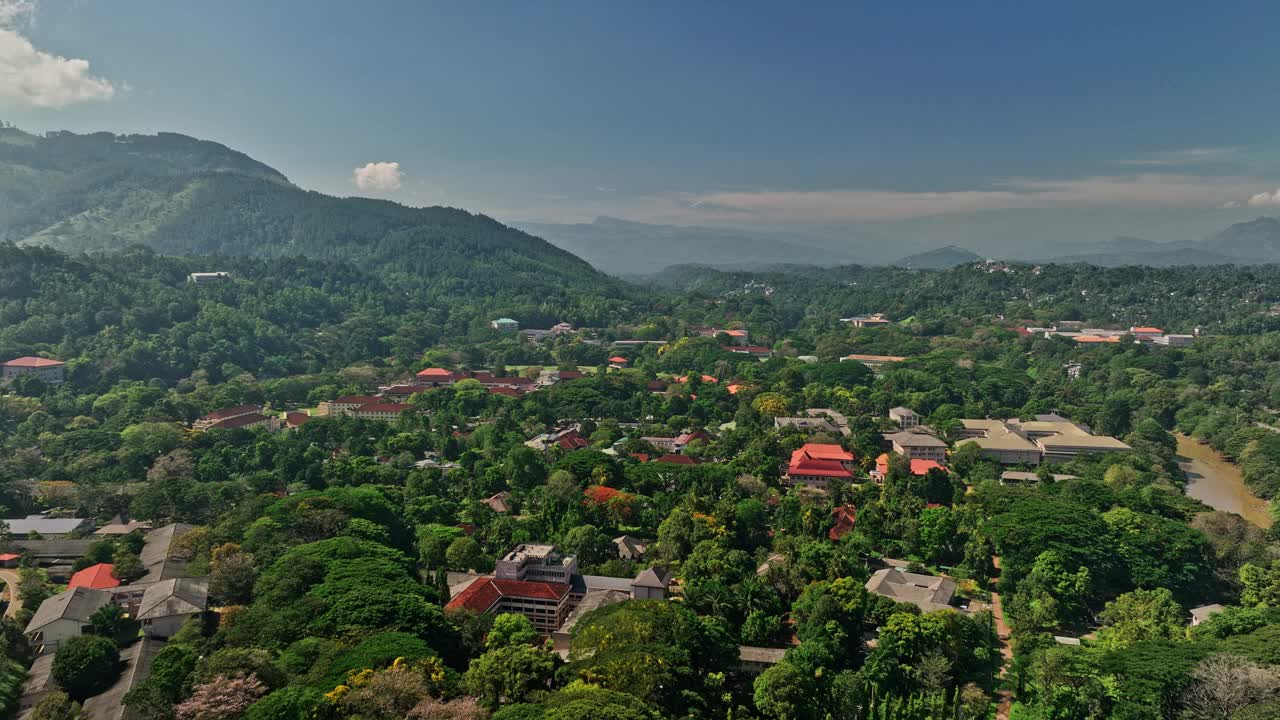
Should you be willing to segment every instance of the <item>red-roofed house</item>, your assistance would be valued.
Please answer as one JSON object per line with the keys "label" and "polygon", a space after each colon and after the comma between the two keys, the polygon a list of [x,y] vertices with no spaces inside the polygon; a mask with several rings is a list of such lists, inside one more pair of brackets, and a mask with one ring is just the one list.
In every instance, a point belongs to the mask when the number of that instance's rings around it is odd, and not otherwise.
{"label": "red-roofed house", "polygon": [[68,584],[68,589],[82,587],[96,589],[104,589],[118,587],[122,583],[113,576],[113,565],[108,563],[100,563],[81,570],[72,575]]}
{"label": "red-roofed house", "polygon": [[783,482],[794,485],[799,484],[821,489],[825,489],[833,479],[853,480],[853,470],[854,456],[836,444],[807,443],[793,452]]}
{"label": "red-roofed house", "polygon": [[627,359],[620,356],[614,356],[609,358],[609,367],[615,369],[621,369],[627,366],[629,361]]}
{"label": "red-roofed house", "polygon": [[832,516],[834,523],[828,534],[830,540],[837,541],[854,528],[856,517],[856,507],[852,505],[847,505],[834,508],[832,512]]}
{"label": "red-roofed house", "polygon": [[0,381],[7,382],[15,377],[23,375],[32,375],[47,383],[54,384],[63,382],[65,363],[61,361],[31,356],[24,356],[0,364]]}
{"label": "red-roofed house", "polygon": [[225,408],[208,413],[195,421],[192,426],[195,430],[206,430],[219,427],[222,422],[243,416],[252,415],[260,415],[263,408],[255,403]]}
{"label": "red-roofed house", "polygon": [[725,330],[724,333],[731,338],[736,345],[746,345],[749,340],[749,332],[742,329]]}
{"label": "red-roofed house", "polygon": [[[703,383],[718,383],[718,380],[714,377],[709,375],[703,374],[700,378]],[[688,382],[689,378],[686,374],[686,376],[680,376],[672,378],[672,382],[679,384]]]}
{"label": "red-roofed house", "polygon": [[419,381],[436,386],[447,385],[452,385],[458,380],[463,378],[463,376],[442,368],[434,367],[425,369],[415,374]]}
{"label": "red-roofed house", "polygon": [[560,583],[501,580],[495,578],[483,577],[473,582],[449,601],[445,610],[464,610],[478,614],[518,613],[527,617],[538,631],[549,636],[562,625],[570,610],[570,585]]}
{"label": "red-roofed house", "polygon": [[1158,327],[1144,326],[1132,326],[1129,331],[1132,334],[1136,336],[1156,336],[1163,335],[1164,331]]}
{"label": "red-roofed house", "polygon": [[21,557],[19,554],[13,553],[4,553],[0,555],[0,567],[7,568],[17,567],[18,562]]}
{"label": "red-roofed house", "polygon": [[492,395],[499,395],[516,398],[520,397],[524,394],[520,390],[508,387],[498,386],[495,386],[487,388],[487,392]]}
{"label": "red-roofed house", "polygon": [[[918,459],[909,459],[910,469],[912,475],[923,476],[933,469],[947,469],[936,460]],[[884,453],[876,458],[876,468],[870,473],[873,480],[878,483],[882,482],[887,474],[889,465],[889,453]]]}
{"label": "red-roofed house", "polygon": [[701,464],[701,461],[689,456],[680,454],[668,453],[652,460],[654,462],[681,465],[694,465]]}
{"label": "red-roofed house", "polygon": [[304,412],[296,412],[287,412],[285,419],[285,423],[286,427],[291,429],[296,428],[310,421],[311,416]]}

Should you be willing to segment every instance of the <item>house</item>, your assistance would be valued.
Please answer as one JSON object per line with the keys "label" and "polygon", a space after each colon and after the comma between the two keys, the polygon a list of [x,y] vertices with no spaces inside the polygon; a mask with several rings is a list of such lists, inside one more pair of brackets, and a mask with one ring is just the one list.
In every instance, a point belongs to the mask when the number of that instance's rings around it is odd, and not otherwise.
{"label": "house", "polygon": [[622,369],[627,366],[629,361],[625,358],[620,356],[613,356],[608,359],[609,367],[613,369]]}
{"label": "house", "polygon": [[29,710],[48,694],[60,691],[59,686],[52,676],[53,653],[38,655],[28,671],[22,689],[22,693],[14,717],[26,719],[30,715]]}
{"label": "house", "polygon": [[528,581],[483,577],[469,585],[445,605],[445,610],[465,610],[478,614],[518,613],[527,617],[538,631],[549,636],[562,626],[570,612],[569,585],[565,583],[538,581]]}
{"label": "house", "polygon": [[144,592],[136,617],[141,623],[144,636],[160,639],[167,639],[177,632],[187,621],[204,613],[207,609],[208,595],[208,577],[182,577],[159,581],[147,587]]}
{"label": "house", "polygon": [[883,369],[885,365],[901,362],[907,360],[907,357],[897,356],[889,356],[862,354],[851,354],[841,358],[840,362],[860,362],[870,368],[874,373],[879,374]]}
{"label": "house", "polygon": [[193,272],[188,275],[187,281],[192,284],[213,284],[231,281],[232,277],[231,273],[224,271],[215,271],[213,272]]}
{"label": "house", "polygon": [[[925,459],[909,459],[908,463],[911,474],[917,476],[926,476],[931,470],[938,469],[946,471],[944,466],[937,461]],[[882,483],[887,475],[889,468],[890,457],[888,453],[884,453],[877,457],[875,469],[870,474],[871,478],[878,483]]]}
{"label": "house", "polygon": [[875,313],[870,315],[856,316],[845,318],[841,318],[841,322],[848,323],[857,328],[879,327],[891,324],[891,321],[888,320],[883,313]]}
{"label": "house", "polygon": [[380,387],[378,395],[383,401],[392,402],[406,402],[412,395],[428,391],[437,387],[431,384],[408,383]]}
{"label": "house", "polygon": [[289,429],[295,429],[308,422],[312,419],[310,415],[305,412],[294,411],[286,413],[285,418],[285,427]]}
{"label": "house", "polygon": [[149,677],[154,659],[166,643],[145,637],[120,651],[120,659],[123,669],[111,687],[99,694],[85,699],[82,705],[83,711],[83,720],[134,720],[140,716],[136,706],[123,705],[123,697]]}
{"label": "house", "polygon": [[893,451],[910,460],[932,460],[940,463],[945,461],[947,447],[945,442],[932,435],[922,432],[902,431],[885,435],[884,440],[889,443]]}
{"label": "house", "polygon": [[281,425],[280,418],[273,415],[269,416],[261,413],[253,413],[220,421],[208,429],[228,430],[240,428],[260,428],[270,432],[278,431]]}
{"label": "house", "polygon": [[143,566],[147,571],[145,576],[136,582],[139,584],[152,583],[183,576],[186,570],[187,561],[186,554],[179,546],[179,542],[183,536],[195,529],[193,525],[182,523],[174,523],[148,532],[145,537],[145,543],[140,553],[140,558]]}
{"label": "house", "polygon": [[120,515],[113,517],[111,522],[96,530],[93,534],[97,536],[121,536],[129,534],[135,531],[144,531],[150,529],[151,525],[148,521],[130,521]]}
{"label": "house", "polygon": [[18,567],[19,560],[21,559],[21,555],[9,552],[7,553],[0,553],[0,568],[14,568]]}
{"label": "house", "polygon": [[896,601],[914,604],[923,612],[928,612],[947,609],[955,609],[950,604],[956,588],[955,582],[943,576],[931,576],[907,572],[897,567],[888,567],[876,571],[865,585],[867,591]]}
{"label": "house", "polygon": [[192,425],[193,429],[201,431],[211,429],[219,425],[223,421],[248,415],[261,414],[263,409],[259,404],[246,404],[238,406],[224,408],[213,411],[196,420]]}
{"label": "house", "polygon": [[697,465],[702,463],[695,458],[686,455],[673,453],[668,453],[655,458],[653,458],[647,461],[666,464],[685,465]]}
{"label": "house", "polygon": [[577,573],[577,562],[574,556],[561,554],[553,544],[518,544],[495,564],[494,575],[497,579],[570,584],[573,576]]}
{"label": "house", "polygon": [[90,617],[101,608],[111,603],[111,591],[84,587],[77,587],[50,597],[43,601],[32,617],[24,631],[37,655],[56,652],[61,643],[83,634],[90,624]]}
{"label": "house", "polygon": [[414,467],[420,469],[438,469],[444,471],[459,469],[461,465],[443,458],[436,453],[427,452],[424,459],[415,462]]}
{"label": "house", "polygon": [[[749,343],[750,336],[748,331],[744,329],[729,329],[722,332],[727,335],[734,345],[745,346]],[[720,334],[719,332],[713,332],[712,336]]]}
{"label": "house", "polygon": [[480,502],[487,506],[494,512],[498,514],[508,514],[511,509],[511,493],[506,491],[501,491]]}
{"label": "house", "polygon": [[785,483],[793,485],[804,485],[812,488],[825,489],[833,479],[852,480],[854,456],[840,446],[832,444],[807,443],[793,452],[784,479]]}
{"label": "house", "polygon": [[589,441],[581,435],[577,427],[564,428],[540,435],[526,442],[525,445],[539,451],[546,451],[554,447],[569,451],[586,448],[590,445]]}
{"label": "house", "polygon": [[652,436],[641,436],[641,440],[659,450],[670,452],[676,452],[676,437]]}
{"label": "house", "polygon": [[25,376],[33,376],[48,384],[56,384],[64,382],[64,375],[65,363],[61,361],[31,356],[24,356],[7,361],[0,365],[0,383],[9,383],[14,377]]}
{"label": "house", "polygon": [[1189,346],[1194,343],[1195,335],[1177,334],[1167,334],[1154,339],[1154,344],[1172,347],[1184,347]]}
{"label": "house", "polygon": [[1147,326],[1131,326],[1128,332],[1138,338],[1147,337],[1154,337],[1164,335],[1164,331],[1159,328]]}
{"label": "house", "polygon": [[68,584],[68,589],[83,587],[94,589],[106,589],[118,587],[122,584],[113,574],[114,566],[109,563],[100,563],[80,570],[72,575]]}
{"label": "house", "polygon": [[1207,620],[1213,615],[1221,612],[1227,608],[1220,604],[1211,604],[1194,608],[1190,612],[1191,618],[1190,625],[1195,626],[1199,625]]}
{"label": "house", "polygon": [[855,506],[851,505],[835,507],[832,512],[832,516],[834,523],[828,534],[829,539],[833,541],[838,541],[845,535],[854,529],[857,511]]}
{"label": "house", "polygon": [[705,445],[712,442],[712,437],[704,431],[701,430],[691,431],[687,431],[677,436],[674,440],[673,449],[677,452],[683,452],[692,442],[700,442]]}
{"label": "house", "polygon": [[491,321],[490,325],[492,329],[502,332],[515,332],[519,330],[519,324],[516,320],[509,318],[504,317]]}
{"label": "house", "polygon": [[787,652],[787,648],[773,648],[741,645],[739,649],[739,661],[741,670],[748,675],[759,675],[769,668],[781,662]]}
{"label": "house", "polygon": [[748,355],[762,361],[767,360],[773,357],[774,353],[772,349],[766,346],[744,345],[722,346],[723,350],[736,354]]}
{"label": "house", "polygon": [[383,398],[376,396],[341,396],[333,400],[320,402],[317,408],[316,415],[324,417],[333,417],[341,415],[349,415],[355,410],[363,406],[383,402]]}
{"label": "house", "polygon": [[919,416],[912,410],[908,408],[899,406],[890,409],[888,415],[889,419],[894,422],[903,429],[908,429],[916,427],[920,425]]}
{"label": "house", "polygon": [[839,433],[846,436],[851,434],[847,417],[843,414],[835,410],[827,408],[812,408],[805,411],[805,415],[812,417],[821,417],[826,418]]}
{"label": "house", "polygon": [[55,518],[42,514],[33,514],[23,518],[7,519],[2,521],[7,524],[10,533],[16,537],[26,537],[33,533],[45,538],[69,537],[74,534],[86,532],[93,527],[93,519],[81,518]]}
{"label": "house", "polygon": [[828,419],[821,417],[774,417],[774,429],[792,428],[805,433],[818,433],[839,434],[840,430]]}
{"label": "house", "polygon": [[636,561],[642,559],[647,551],[648,541],[643,540],[629,535],[623,535],[616,538],[612,541],[615,546],[619,558],[625,560]]}
{"label": "house", "polygon": [[671,579],[671,573],[664,568],[653,567],[642,571],[631,582],[631,591],[633,599],[643,600],[648,599],[662,600],[666,598]]}

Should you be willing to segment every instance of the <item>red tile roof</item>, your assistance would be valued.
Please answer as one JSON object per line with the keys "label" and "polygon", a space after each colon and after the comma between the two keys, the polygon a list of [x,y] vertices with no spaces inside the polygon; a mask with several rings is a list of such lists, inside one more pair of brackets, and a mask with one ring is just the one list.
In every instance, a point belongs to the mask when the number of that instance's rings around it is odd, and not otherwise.
{"label": "red tile roof", "polygon": [[1120,343],[1120,337],[1116,336],[1080,335],[1075,338],[1077,343]]}
{"label": "red tile roof", "polygon": [[654,462],[683,465],[696,465],[701,463],[696,459],[688,456],[671,453],[667,453],[653,460]]}
{"label": "red tile roof", "polygon": [[832,512],[832,516],[835,521],[834,525],[829,531],[828,535],[830,540],[837,541],[842,537],[853,529],[856,521],[856,507],[852,505],[847,505],[834,508]]}
{"label": "red tile roof", "polygon": [[[717,383],[718,381],[715,377],[703,374],[701,377],[701,381],[705,383]],[[673,382],[678,383],[686,383],[688,380],[688,376],[679,376],[672,379]]]}
{"label": "red tile roof", "polygon": [[382,398],[375,396],[341,396],[330,402],[334,404],[345,405],[350,405],[361,406],[381,402]]}
{"label": "red tile roof", "polygon": [[484,613],[491,609],[503,597],[512,597],[558,601],[568,595],[570,588],[569,584],[507,580],[485,577],[475,581],[460,593],[449,601],[445,609],[463,609],[478,613]]}
{"label": "red tile roof", "polygon": [[522,394],[520,390],[502,386],[487,387],[487,389],[490,394],[501,395],[509,397],[520,397]]}
{"label": "red tile roof", "polygon": [[113,565],[108,563],[100,563],[84,569],[72,575],[68,584],[68,589],[83,587],[95,589],[104,589],[120,586],[120,581],[113,576]]}
{"label": "red tile roof", "polygon": [[304,412],[289,412],[286,416],[286,424],[291,427],[297,427],[311,420],[311,416]]}
{"label": "red tile roof", "polygon": [[205,415],[202,419],[209,420],[216,420],[230,418],[247,414],[260,412],[261,406],[254,404],[248,404],[244,405],[219,409]]}
{"label": "red tile roof", "polygon": [[558,376],[560,380],[570,380],[583,378],[586,375],[580,371],[575,370],[571,371],[559,371]]}
{"label": "red tile roof", "polygon": [[1147,326],[1136,326],[1131,328],[1131,333],[1156,334],[1163,334],[1163,332],[1160,328]]}
{"label": "red tile roof", "polygon": [[615,364],[625,364],[629,361],[627,359],[619,356],[614,356],[609,358],[609,362]]}
{"label": "red tile roof", "polygon": [[221,420],[211,426],[211,429],[232,429],[246,426],[265,421],[270,418],[260,413],[255,412]]}
{"label": "red tile roof", "polygon": [[2,363],[6,367],[40,368],[61,366],[66,364],[62,361],[32,356],[25,356]]}
{"label": "red tile roof", "polygon": [[788,475],[853,478],[853,474],[843,463],[854,461],[853,455],[844,450],[841,446],[832,444],[807,443],[792,453],[788,470]]}
{"label": "red tile roof", "polygon": [[748,336],[748,332],[744,330],[736,329],[734,330],[728,330],[724,333],[732,337],[744,337]]}
{"label": "red tile roof", "polygon": [[429,378],[435,378],[446,379],[455,377],[453,372],[442,368],[433,367],[424,369],[416,374],[418,377]]}
{"label": "red tile roof", "polygon": [[20,558],[20,555],[13,553],[4,553],[0,555],[0,562],[14,560]]}

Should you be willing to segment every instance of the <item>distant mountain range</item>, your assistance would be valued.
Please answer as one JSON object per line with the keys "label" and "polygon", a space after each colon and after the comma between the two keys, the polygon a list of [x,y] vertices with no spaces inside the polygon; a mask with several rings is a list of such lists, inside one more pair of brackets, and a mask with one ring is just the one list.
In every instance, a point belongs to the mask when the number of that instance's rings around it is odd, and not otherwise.
{"label": "distant mountain range", "polygon": [[450,296],[492,297],[501,290],[546,298],[568,287],[613,287],[614,282],[565,250],[485,216],[450,208],[414,208],[380,200],[334,197],[296,187],[280,172],[222,145],[176,134],[134,135],[51,133],[41,137],[0,125],[0,241],[47,246],[69,252],[118,250],[137,243],[170,255],[300,256],[338,261],[387,273],[416,273]]}
{"label": "distant mountain range", "polygon": [[975,262],[982,260],[982,256],[964,248],[949,245],[944,247],[908,256],[900,259],[892,264],[896,266],[914,269],[945,269]]}
{"label": "distant mountain range", "polygon": [[734,270],[756,270],[778,264],[842,265],[856,262],[853,252],[815,247],[781,234],[696,226],[656,225],[600,216],[593,223],[563,224],[516,222],[516,226],[582,258],[603,272],[621,276],[652,274],[674,265],[697,265]]}

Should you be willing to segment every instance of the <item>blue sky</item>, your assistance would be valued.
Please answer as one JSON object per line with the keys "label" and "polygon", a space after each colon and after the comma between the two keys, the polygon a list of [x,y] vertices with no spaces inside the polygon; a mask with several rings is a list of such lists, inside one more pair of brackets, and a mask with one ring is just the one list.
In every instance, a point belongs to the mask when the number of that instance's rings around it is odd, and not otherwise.
{"label": "blue sky", "polygon": [[0,0],[0,118],[30,130],[174,131],[223,142],[278,168],[301,186],[341,195],[365,194],[416,205],[451,204],[511,221],[582,222],[603,214],[641,221],[792,230],[801,235],[934,246],[954,242],[985,250],[1025,243],[1093,242],[1124,233],[1164,240],[1195,238],[1238,220],[1280,212],[1280,43],[1280,4],[1263,2],[887,3],[349,2],[102,0]]}

